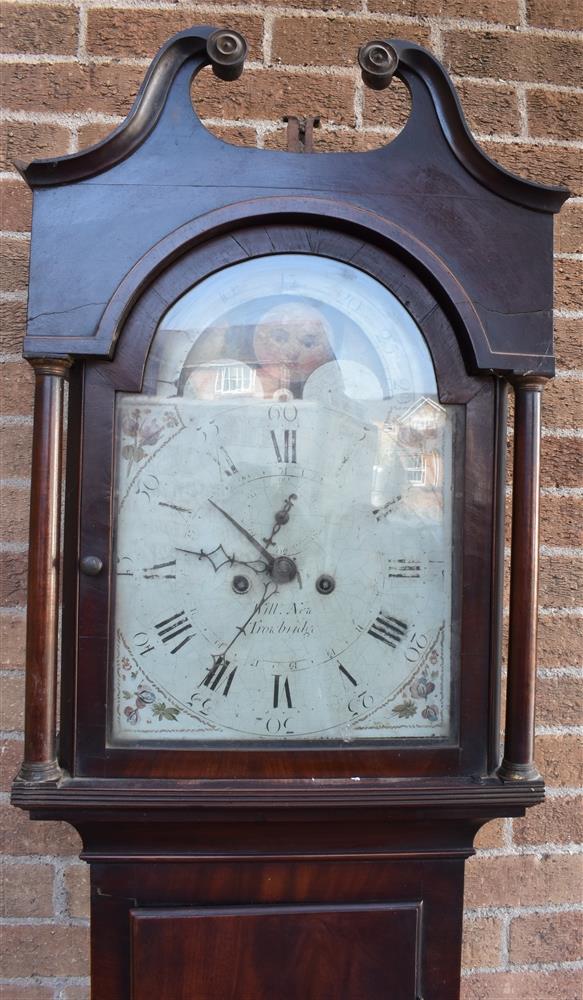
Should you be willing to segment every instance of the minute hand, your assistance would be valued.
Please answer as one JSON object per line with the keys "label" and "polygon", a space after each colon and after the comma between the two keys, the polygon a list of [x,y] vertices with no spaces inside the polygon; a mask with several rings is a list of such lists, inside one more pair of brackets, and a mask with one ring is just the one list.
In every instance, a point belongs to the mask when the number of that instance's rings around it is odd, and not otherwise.
{"label": "minute hand", "polygon": [[229,514],[213,501],[209,497],[209,503],[223,514],[237,529],[262,555],[266,561],[270,570],[274,567],[275,560],[269,551],[259,542],[241,525]]}

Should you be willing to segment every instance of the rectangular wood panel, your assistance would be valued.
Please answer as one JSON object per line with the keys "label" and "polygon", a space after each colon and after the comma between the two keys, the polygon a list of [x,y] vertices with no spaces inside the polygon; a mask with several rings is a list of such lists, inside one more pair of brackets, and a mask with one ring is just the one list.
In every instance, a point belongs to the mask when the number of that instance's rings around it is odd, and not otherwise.
{"label": "rectangular wood panel", "polygon": [[336,906],[268,906],[134,910],[130,913],[132,957],[132,1000],[327,1000],[389,1000],[415,1000],[419,995],[417,956],[420,950],[421,904],[384,904]]}

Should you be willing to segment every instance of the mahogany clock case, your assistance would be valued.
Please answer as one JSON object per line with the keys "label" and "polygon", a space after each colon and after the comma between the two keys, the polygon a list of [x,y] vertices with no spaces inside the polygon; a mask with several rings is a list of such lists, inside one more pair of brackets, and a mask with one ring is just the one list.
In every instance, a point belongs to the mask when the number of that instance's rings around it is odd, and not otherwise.
{"label": "mahogany clock case", "polygon": [[[413,96],[410,120],[392,144],[366,153],[304,154],[230,147],[207,132],[191,109],[192,76],[215,59],[212,28],[193,28],[170,39],[155,58],[128,119],[105,141],[81,154],[20,167],[34,194],[27,356],[36,370],[30,548],[25,761],[13,788],[13,801],[37,819],[64,819],[80,830],[92,878],[92,996],[103,998],[241,999],[321,1000],[325,997],[449,1000],[458,995],[464,863],[480,825],[497,816],[519,815],[543,798],[543,783],[533,765],[540,397],[543,381],[552,375],[552,219],[569,193],[524,181],[499,168],[474,143],[445,70],[426,50],[394,39],[395,72]],[[108,746],[107,719],[112,570],[112,497],[116,392],[140,392],[150,344],[163,314],[185,291],[229,265],[272,254],[314,255],[350,264],[383,284],[407,310],[425,337],[434,365],[441,405],[456,406],[453,605],[455,730],[449,740],[324,745]],[[504,760],[499,768],[499,688],[503,561],[507,384],[516,389],[509,669]],[[69,375],[62,575],[62,622],[59,618],[59,591],[63,382]],[[55,709],[59,666],[61,678],[60,737],[56,742]]]}
{"label": "mahogany clock case", "polygon": [[[77,656],[72,641],[64,644],[64,677],[77,679],[65,686],[61,755],[69,774],[104,777],[209,778],[314,777],[485,774],[495,749],[489,746],[490,709],[483,711],[495,683],[489,642],[494,608],[491,538],[495,514],[497,390],[493,379],[467,376],[452,326],[441,306],[407,264],[355,234],[318,226],[273,223],[236,228],[232,233],[210,237],[185,252],[145,289],[125,322],[113,361],[85,361],[76,377],[82,385],[82,404],[72,391],[69,427],[84,427],[83,439],[69,440],[70,481],[80,483],[79,520],[76,503],[69,501],[65,529],[66,635],[79,634]],[[458,631],[461,669],[455,673],[454,712],[462,721],[454,740],[420,745],[405,739],[386,746],[376,740],[356,747],[341,743],[332,749],[317,743],[307,747],[246,742],[237,748],[220,748],[108,747],[105,709],[110,697],[107,689],[112,595],[115,568],[112,564],[112,498],[115,390],[139,392],[144,365],[153,335],[168,306],[193,285],[218,269],[268,252],[316,254],[351,263],[392,288],[416,320],[427,339],[435,365],[441,403],[463,406],[465,414],[455,438],[456,495],[459,499],[454,516],[455,590],[453,631]],[[102,561],[105,570],[97,576],[78,574],[78,586],[67,569],[88,553]],[[464,591],[460,581],[468,576],[470,566],[476,583]]]}
{"label": "mahogany clock case", "polygon": [[[391,39],[394,73],[409,88],[413,107],[405,128],[390,145],[364,153],[301,154],[230,146],[208,133],[193,110],[190,86],[203,65],[222,73],[213,28],[192,28],[169,39],[153,61],[127,120],[103,142],[74,156],[19,165],[34,194],[28,328],[24,351],[37,371],[32,488],[25,763],[13,790],[14,802],[34,811],[162,804],[167,794],[178,806],[185,791],[201,809],[214,802],[315,804],[310,781],[318,780],[319,804],[381,805],[474,803],[481,817],[504,814],[541,799],[543,786],[533,764],[540,392],[552,369],[552,219],[569,192],[522,180],[495,164],[474,142],[446,71],[430,53],[415,44]],[[111,607],[113,417],[116,391],[139,392],[149,345],[162,315],[186,290],[229,265],[274,253],[315,255],[352,264],[390,289],[418,325],[432,354],[440,401],[464,412],[455,435],[454,588],[454,708],[458,720],[452,738],[423,745],[410,740],[341,747],[307,745],[157,748],[108,746],[106,726]],[[507,384],[516,387],[510,648],[505,772],[497,775]],[[60,475],[63,450],[62,382],[69,377],[62,619],[58,608]],[[59,666],[61,675],[60,738],[56,749],[55,704]],[[222,31],[237,51],[239,73],[245,43]],[[80,571],[86,559],[104,568],[94,576]]]}

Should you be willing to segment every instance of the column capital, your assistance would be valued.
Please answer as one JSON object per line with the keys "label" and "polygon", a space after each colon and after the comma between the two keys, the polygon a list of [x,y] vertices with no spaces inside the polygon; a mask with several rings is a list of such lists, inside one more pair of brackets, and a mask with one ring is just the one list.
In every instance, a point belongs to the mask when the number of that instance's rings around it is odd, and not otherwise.
{"label": "column capital", "polygon": [[52,357],[37,357],[27,358],[28,362],[38,375],[54,375],[67,378],[69,369],[73,366],[73,359],[69,356],[58,356]]}

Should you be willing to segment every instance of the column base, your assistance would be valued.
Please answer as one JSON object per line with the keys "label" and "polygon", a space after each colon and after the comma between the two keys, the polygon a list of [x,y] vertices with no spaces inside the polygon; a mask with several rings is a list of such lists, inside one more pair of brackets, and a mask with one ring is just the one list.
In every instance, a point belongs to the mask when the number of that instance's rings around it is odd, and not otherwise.
{"label": "column base", "polygon": [[64,775],[56,759],[55,760],[44,762],[28,762],[24,761],[15,779],[15,782],[31,783],[36,784],[58,784],[62,779]]}
{"label": "column base", "polygon": [[525,763],[515,763],[504,759],[497,772],[497,776],[503,781],[507,782],[511,781],[513,782],[518,781],[530,783],[531,782],[542,782],[542,777],[535,766],[533,762]]}

